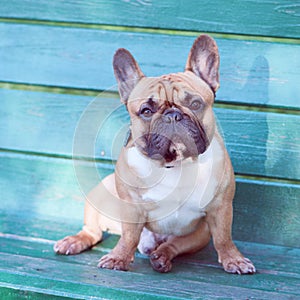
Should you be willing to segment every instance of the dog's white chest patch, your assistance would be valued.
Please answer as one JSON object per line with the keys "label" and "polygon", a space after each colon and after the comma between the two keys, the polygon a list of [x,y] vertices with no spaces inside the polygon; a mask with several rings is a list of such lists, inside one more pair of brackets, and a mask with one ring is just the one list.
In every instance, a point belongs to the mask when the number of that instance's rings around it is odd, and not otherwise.
{"label": "dog's white chest patch", "polygon": [[214,197],[217,189],[217,179],[215,175],[216,157],[218,161],[223,158],[216,140],[213,140],[210,146],[204,154],[199,156],[197,162],[190,159],[183,161],[180,165],[173,168],[165,168],[159,167],[156,163],[144,156],[135,148],[131,148],[128,154],[128,163],[135,171],[137,176],[142,179],[143,185],[140,187],[142,200],[148,203],[153,203],[147,212],[148,216],[148,223],[155,222],[155,232],[159,226],[160,233],[165,233],[179,235],[184,234],[184,228],[188,228],[191,223],[205,215],[205,208]]}

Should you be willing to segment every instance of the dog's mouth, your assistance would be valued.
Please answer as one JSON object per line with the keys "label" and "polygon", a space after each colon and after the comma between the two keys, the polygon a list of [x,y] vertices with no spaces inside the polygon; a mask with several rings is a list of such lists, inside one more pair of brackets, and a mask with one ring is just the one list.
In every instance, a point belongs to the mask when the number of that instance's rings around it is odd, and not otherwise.
{"label": "dog's mouth", "polygon": [[143,143],[144,147],[143,152],[150,158],[154,160],[161,161],[166,168],[174,167],[179,162],[188,158],[194,158],[203,153],[204,153],[208,145],[208,140],[204,130],[201,126],[191,121],[188,117],[185,122],[181,122],[175,125],[173,124],[169,125],[162,122],[155,125],[155,131],[143,137],[144,141]]}
{"label": "dog's mouth", "polygon": [[180,138],[176,137],[169,138],[162,134],[156,133],[148,135],[147,140],[148,141],[147,146],[147,156],[155,160],[163,160],[168,163],[175,161],[186,156],[188,156],[186,152],[187,152],[187,146],[182,142]]}

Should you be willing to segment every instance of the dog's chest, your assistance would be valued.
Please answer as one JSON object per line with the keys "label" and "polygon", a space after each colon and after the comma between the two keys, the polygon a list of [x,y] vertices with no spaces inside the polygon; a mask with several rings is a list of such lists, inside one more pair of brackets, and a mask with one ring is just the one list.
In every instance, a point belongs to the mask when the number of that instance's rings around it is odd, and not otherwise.
{"label": "dog's chest", "polygon": [[179,235],[186,234],[194,230],[201,217],[205,216],[205,208],[214,197],[217,184],[213,169],[213,149],[210,147],[205,154],[198,158],[198,161],[186,160],[179,166],[172,168],[159,168],[150,161],[135,153],[135,169],[139,177],[143,179],[144,186],[140,189],[140,201],[149,203],[149,208],[147,211],[148,222],[147,227],[152,231],[160,233]]}
{"label": "dog's chest", "polygon": [[203,196],[209,183],[207,179],[210,176],[202,176],[198,173],[199,169],[196,163],[180,168],[167,169],[165,177],[158,183],[142,195],[142,199],[147,202],[154,202],[155,204],[148,212],[148,226],[150,230],[161,233],[179,235],[185,234],[195,229],[194,227],[198,224],[198,220],[205,215],[204,208],[207,204],[203,198]]}

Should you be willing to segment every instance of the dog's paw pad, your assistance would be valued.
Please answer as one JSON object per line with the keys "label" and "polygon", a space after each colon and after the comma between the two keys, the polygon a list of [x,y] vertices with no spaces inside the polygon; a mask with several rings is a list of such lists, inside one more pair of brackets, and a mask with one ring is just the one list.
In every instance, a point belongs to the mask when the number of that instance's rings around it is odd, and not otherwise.
{"label": "dog's paw pad", "polygon": [[234,273],[242,275],[243,274],[252,274],[256,273],[256,269],[252,262],[247,258],[245,258],[241,259],[228,261],[224,266],[225,271],[229,273]]}
{"label": "dog's paw pad", "polygon": [[115,256],[111,254],[107,254],[100,259],[98,264],[98,268],[102,268],[116,270],[124,271],[128,271],[129,267],[129,263],[117,256]]}
{"label": "dog's paw pad", "polygon": [[170,260],[164,252],[156,251],[154,251],[150,256],[150,262],[154,270],[161,273],[165,273],[169,272],[172,268],[172,264]]}

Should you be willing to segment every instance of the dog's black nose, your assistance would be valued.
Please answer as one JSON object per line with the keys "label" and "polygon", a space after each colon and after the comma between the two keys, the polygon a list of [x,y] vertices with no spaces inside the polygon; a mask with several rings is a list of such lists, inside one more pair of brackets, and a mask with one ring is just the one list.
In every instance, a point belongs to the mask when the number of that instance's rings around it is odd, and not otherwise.
{"label": "dog's black nose", "polygon": [[163,115],[163,120],[167,123],[178,122],[182,120],[183,118],[182,112],[179,109],[175,108],[170,108],[166,110]]}

